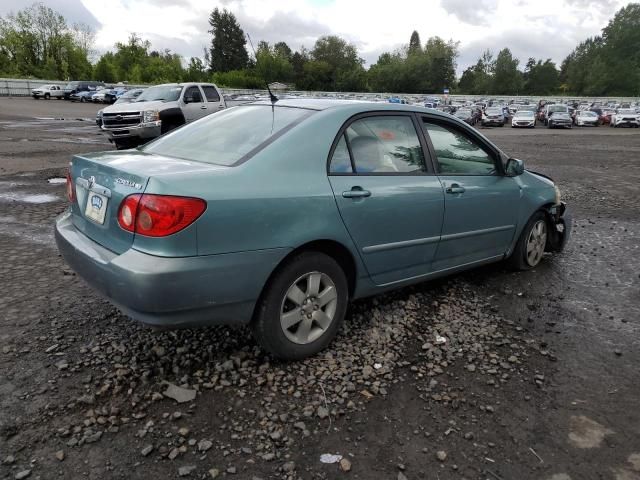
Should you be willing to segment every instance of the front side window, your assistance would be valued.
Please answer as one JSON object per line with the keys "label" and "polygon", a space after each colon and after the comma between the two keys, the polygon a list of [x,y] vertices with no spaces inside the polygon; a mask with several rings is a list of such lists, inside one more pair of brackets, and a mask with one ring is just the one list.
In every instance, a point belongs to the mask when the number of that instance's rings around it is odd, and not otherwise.
{"label": "front side window", "polygon": [[140,148],[145,152],[213,164],[231,166],[256,149],[273,136],[314,112],[300,108],[275,107],[264,105],[248,105],[230,108],[210,115],[160,137]]}
{"label": "front side window", "polygon": [[205,96],[208,102],[219,102],[220,98],[218,93],[216,89],[212,86],[202,86]]}
{"label": "front side window", "polygon": [[188,88],[187,88],[185,92],[184,97],[185,101],[187,101],[191,103],[201,103],[202,101],[202,97],[199,88],[196,86],[192,86]]}
{"label": "front side window", "polygon": [[433,145],[439,166],[439,173],[445,175],[495,175],[496,171],[493,157],[466,135],[453,128],[425,121],[424,124]]}
{"label": "front side window", "polygon": [[377,173],[409,173],[425,171],[423,151],[411,117],[410,116],[383,116],[362,118],[355,121],[347,128],[345,135],[350,147],[353,163],[358,174]]}

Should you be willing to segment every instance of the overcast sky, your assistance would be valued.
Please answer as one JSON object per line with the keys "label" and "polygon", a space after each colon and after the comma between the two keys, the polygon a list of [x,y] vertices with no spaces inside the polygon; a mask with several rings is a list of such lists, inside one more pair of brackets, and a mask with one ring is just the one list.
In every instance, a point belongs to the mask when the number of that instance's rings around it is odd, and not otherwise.
{"label": "overcast sky", "polygon": [[[203,47],[210,43],[208,19],[210,11],[216,6],[227,8],[235,14],[244,30],[250,34],[255,44],[260,40],[272,42],[285,40],[294,51],[303,45],[310,49],[319,36],[330,34],[340,35],[356,45],[368,65],[375,63],[380,53],[392,50],[408,42],[412,31],[417,29],[424,44],[431,35],[459,41],[458,74],[475,61],[484,49],[491,49],[495,53],[506,46],[520,59],[521,69],[529,57],[550,58],[559,64],[578,42],[599,33],[620,7],[632,2],[621,0],[313,0],[43,0],[44,4],[62,13],[70,23],[78,21],[92,25],[96,31],[96,49],[101,52],[112,49],[115,42],[125,40],[132,31],[151,41],[154,49],[169,49],[186,57],[202,55]],[[2,0],[0,4],[0,15],[31,5],[33,0]]]}

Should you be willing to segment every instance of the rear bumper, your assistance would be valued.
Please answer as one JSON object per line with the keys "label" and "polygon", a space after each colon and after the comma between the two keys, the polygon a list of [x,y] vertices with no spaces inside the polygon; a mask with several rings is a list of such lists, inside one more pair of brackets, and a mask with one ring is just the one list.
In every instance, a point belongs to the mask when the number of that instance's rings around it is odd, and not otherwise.
{"label": "rear bumper", "polygon": [[131,249],[119,255],[106,249],[86,236],[73,225],[69,212],[65,212],[56,219],[55,236],[59,251],[72,269],[91,286],[129,316],[145,324],[171,328],[221,324],[246,324],[251,320],[255,304],[268,278],[281,259],[288,253],[289,249],[275,249],[215,255],[177,258],[157,257]]}

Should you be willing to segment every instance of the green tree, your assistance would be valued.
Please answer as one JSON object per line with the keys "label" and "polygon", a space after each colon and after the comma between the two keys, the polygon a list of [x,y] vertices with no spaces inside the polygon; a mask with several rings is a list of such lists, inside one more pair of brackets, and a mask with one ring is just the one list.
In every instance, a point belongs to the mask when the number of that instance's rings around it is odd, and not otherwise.
{"label": "green tree", "polygon": [[95,80],[102,81],[106,83],[113,83],[118,81],[118,72],[114,60],[114,56],[112,52],[107,52],[102,55],[96,64],[94,68],[94,72],[93,77]]}
{"label": "green tree", "polygon": [[536,60],[533,58],[529,58],[524,71],[524,93],[531,95],[546,95],[554,93],[559,90],[560,86],[559,73],[554,62],[547,58],[543,64],[542,60]]}
{"label": "green tree", "polygon": [[210,15],[209,22],[211,29],[212,38],[210,50],[210,69],[214,72],[227,72],[233,70],[238,70],[247,67],[249,60],[248,54],[245,46],[246,40],[244,32],[240,26],[234,14],[224,9],[221,11],[216,7]]}
{"label": "green tree", "polygon": [[419,34],[418,32],[414,30],[411,35],[409,43],[408,52],[409,54],[420,53],[422,52],[422,48]]}
{"label": "green tree", "polygon": [[312,83],[322,90],[342,90],[361,91],[366,89],[366,75],[362,75],[364,60],[359,57],[356,47],[337,36],[323,36],[317,40],[310,54],[311,58],[316,64],[308,71],[314,71],[314,78]]}
{"label": "green tree", "polygon": [[41,3],[37,3],[32,6],[19,11],[4,18],[0,17],[0,73],[7,75],[31,76],[43,78],[58,79],[88,77],[91,72],[91,66],[86,56],[92,47],[93,33],[87,26],[77,26],[70,28],[62,15]]}
{"label": "green tree", "polygon": [[521,92],[523,83],[522,74],[518,69],[519,60],[513,57],[511,52],[508,48],[504,48],[499,52],[495,62],[492,82],[491,93],[500,95],[517,94]]}
{"label": "green tree", "polygon": [[266,42],[260,41],[256,53],[256,62],[255,71],[256,75],[262,78],[267,84],[276,81],[285,83],[293,80],[294,74],[293,66],[289,60],[286,49],[283,48],[281,43],[278,49],[274,46],[273,48]]}
{"label": "green tree", "polygon": [[285,42],[281,41],[274,44],[273,48],[274,54],[275,54],[290,61],[292,57],[293,53],[290,47]]}
{"label": "green tree", "polygon": [[495,64],[491,51],[485,50],[474,66],[467,68],[463,73],[458,86],[461,93],[476,95],[486,94],[490,92]]}
{"label": "green tree", "polygon": [[187,68],[185,74],[185,80],[188,81],[201,82],[207,80],[207,73],[205,63],[200,58],[196,57],[191,57]]}

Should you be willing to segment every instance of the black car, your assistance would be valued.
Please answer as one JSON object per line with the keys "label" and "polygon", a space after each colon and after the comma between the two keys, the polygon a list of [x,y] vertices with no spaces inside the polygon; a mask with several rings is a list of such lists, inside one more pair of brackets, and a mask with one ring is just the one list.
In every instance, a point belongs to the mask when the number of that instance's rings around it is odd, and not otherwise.
{"label": "black car", "polygon": [[67,84],[64,89],[64,99],[68,101],[71,97],[71,95],[86,91],[92,90],[96,91],[98,87],[104,87],[104,82],[88,81],[72,81]]}
{"label": "black car", "polygon": [[474,126],[477,121],[476,117],[471,109],[459,108],[453,115],[457,118],[462,120],[468,124]]}

